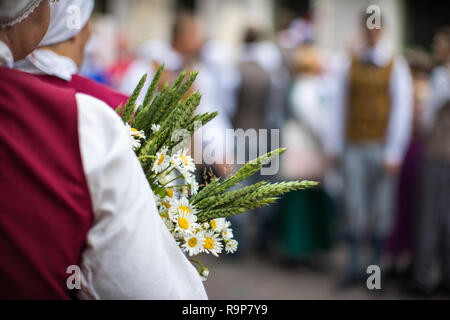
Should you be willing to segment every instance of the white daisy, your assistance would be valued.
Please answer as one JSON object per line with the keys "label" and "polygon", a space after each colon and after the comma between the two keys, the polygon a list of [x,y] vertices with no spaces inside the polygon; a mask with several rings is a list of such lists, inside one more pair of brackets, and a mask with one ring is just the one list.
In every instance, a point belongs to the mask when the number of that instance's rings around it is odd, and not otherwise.
{"label": "white daisy", "polygon": [[161,173],[158,177],[158,181],[161,185],[165,185],[170,181],[166,173]]}
{"label": "white daisy", "polygon": [[160,208],[159,211],[166,212],[168,212],[171,208],[172,206],[172,202],[170,198],[164,197],[165,198],[161,199],[159,207]]}
{"label": "white daisy", "polygon": [[189,185],[189,188],[192,195],[194,195],[198,192],[199,186],[194,175],[186,175],[185,178],[186,183]]}
{"label": "white daisy", "polygon": [[186,148],[184,148],[172,155],[173,164],[181,171],[186,170],[190,172],[194,172],[196,168],[193,160],[188,154],[189,150]]}
{"label": "white daisy", "polygon": [[202,252],[203,250],[203,244],[204,238],[202,234],[200,233],[195,233],[197,234],[188,235],[184,237],[184,243],[182,246],[189,255],[190,256],[196,255]]}
{"label": "white daisy", "polygon": [[167,217],[163,215],[160,215],[167,228],[168,228],[170,232],[173,232],[175,229],[175,224]]}
{"label": "white daisy", "polygon": [[126,123],[125,125],[127,129],[130,139],[131,144],[134,150],[136,150],[140,148],[141,146],[141,140],[144,139],[145,139],[145,135],[144,131],[140,131],[133,128],[128,124]]}
{"label": "white daisy", "polygon": [[141,147],[141,143],[140,141],[135,139],[136,138],[131,137],[131,143],[133,150],[137,150]]}
{"label": "white daisy", "polygon": [[175,224],[175,232],[179,233],[188,234],[192,234],[196,231],[197,227],[197,223],[196,222],[197,218],[195,214],[191,214],[186,211],[182,210],[179,210],[177,215],[173,216],[172,220]]}
{"label": "white daisy", "polygon": [[153,133],[157,133],[160,129],[161,126],[158,124],[152,124],[151,127],[151,129]]}
{"label": "white daisy", "polygon": [[153,165],[152,170],[156,173],[162,172],[164,170],[169,166],[170,162],[170,158],[167,153],[168,151],[168,147],[166,146],[162,148],[161,151],[157,152],[156,157],[156,159]]}
{"label": "white daisy", "polygon": [[225,222],[226,222],[225,218],[218,218],[214,219],[209,221],[209,222],[211,229],[218,233],[220,233],[225,226]]}
{"label": "white daisy", "polygon": [[195,215],[196,211],[195,210],[189,201],[186,197],[182,197],[179,199],[172,199],[169,210],[169,216],[172,218],[177,215],[179,211],[186,212],[187,214],[191,214],[191,213]]}
{"label": "white daisy", "polygon": [[203,267],[200,272],[200,276],[202,281],[206,281],[210,273],[208,268],[204,267]]}
{"label": "white daisy", "polygon": [[139,139],[144,139],[146,138],[145,133],[143,130],[140,130],[140,131],[134,128],[131,128],[131,134],[134,138]]}
{"label": "white daisy", "polygon": [[223,239],[225,240],[229,240],[233,238],[233,232],[231,228],[227,227],[225,227],[225,229],[224,227],[220,233]]}
{"label": "white daisy", "polygon": [[203,248],[205,252],[210,253],[217,257],[222,251],[223,246],[220,240],[219,236],[212,231],[207,231],[209,232],[205,232],[204,237]]}
{"label": "white daisy", "polygon": [[170,199],[175,199],[176,195],[176,194],[173,188],[167,188],[166,191],[166,197]]}
{"label": "white daisy", "polygon": [[208,222],[205,222],[201,225],[204,230],[206,230],[210,228],[210,226]]}
{"label": "white daisy", "polygon": [[228,253],[233,253],[237,250],[238,242],[235,240],[231,239],[231,240],[226,241],[225,246],[225,251]]}

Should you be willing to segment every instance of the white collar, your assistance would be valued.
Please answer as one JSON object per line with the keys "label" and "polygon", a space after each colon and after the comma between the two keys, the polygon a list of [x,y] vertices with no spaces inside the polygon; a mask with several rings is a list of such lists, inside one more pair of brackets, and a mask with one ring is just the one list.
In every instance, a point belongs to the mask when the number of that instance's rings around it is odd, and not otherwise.
{"label": "white collar", "polygon": [[390,61],[393,55],[393,53],[391,49],[380,41],[374,48],[367,47],[366,45],[361,45],[357,47],[355,51],[358,58],[362,60],[369,54],[372,58],[374,64],[380,67],[386,66]]}
{"label": "white collar", "polygon": [[15,68],[20,70],[26,72],[34,74],[44,74],[53,76],[57,77],[66,81],[71,81],[72,75],[78,72],[78,68],[74,61],[67,57],[59,55],[54,52],[50,50],[44,49],[37,49],[29,55],[26,59],[19,61],[14,65]]}
{"label": "white collar", "polygon": [[4,66],[10,68],[12,68],[14,63],[14,60],[13,55],[9,47],[2,41],[0,41],[0,66]]}

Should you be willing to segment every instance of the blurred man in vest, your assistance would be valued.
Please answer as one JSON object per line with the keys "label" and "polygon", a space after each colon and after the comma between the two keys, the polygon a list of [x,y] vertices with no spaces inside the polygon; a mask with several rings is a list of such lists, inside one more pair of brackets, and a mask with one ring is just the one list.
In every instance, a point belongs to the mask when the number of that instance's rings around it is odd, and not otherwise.
{"label": "blurred man in vest", "polygon": [[[412,115],[412,81],[407,64],[399,55],[395,55],[383,45],[380,38],[384,28],[382,19],[379,27],[370,26],[367,22],[371,15],[365,13],[362,20],[363,40],[353,51],[340,76],[337,102],[329,137],[326,147],[332,158],[340,157],[342,163],[345,183],[344,197],[347,226],[346,233],[350,250],[350,258],[343,284],[353,283],[360,280],[368,265],[373,264],[379,265],[382,246],[391,224],[392,208],[396,177],[409,140]],[[367,240],[371,245],[372,257],[368,264],[360,261],[361,250]]]}
{"label": "blurred man in vest", "polygon": [[50,11],[48,0],[0,0],[0,125],[0,227],[0,299],[69,299],[75,297],[89,299],[205,299],[206,295],[199,275],[178,247],[159,216],[153,199],[153,195],[138,160],[133,151],[121,119],[104,103],[90,96],[46,83],[31,75],[11,68],[14,62],[24,58],[35,49],[42,39],[49,25]]}

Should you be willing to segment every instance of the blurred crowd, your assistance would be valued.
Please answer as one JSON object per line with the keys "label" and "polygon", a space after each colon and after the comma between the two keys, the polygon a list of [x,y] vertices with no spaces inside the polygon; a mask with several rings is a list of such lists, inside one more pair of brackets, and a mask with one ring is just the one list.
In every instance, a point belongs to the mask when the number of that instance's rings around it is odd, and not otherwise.
{"label": "blurred crowd", "polygon": [[[308,264],[325,255],[338,243],[343,243],[347,249],[347,265],[338,284],[343,287],[358,283],[367,277],[367,265],[380,265],[385,278],[395,277],[405,279],[409,290],[429,295],[439,288],[450,290],[450,26],[436,30],[430,52],[423,48],[409,48],[404,55],[389,49],[389,44],[381,40],[386,28],[382,22],[380,29],[369,29],[366,24],[368,15],[361,15],[360,38],[350,44],[345,54],[324,54],[315,44],[313,24],[308,17],[295,18],[280,26],[272,37],[252,26],[247,27],[237,52],[223,43],[207,39],[199,19],[190,11],[180,11],[176,17],[172,28],[170,42],[150,38],[133,52],[128,49],[124,37],[117,40],[119,56],[114,65],[100,66],[88,55],[81,72],[129,96],[143,74],[153,75],[161,63],[165,66],[161,84],[173,81],[181,70],[200,70],[195,87],[203,96],[198,112],[219,111],[219,116],[211,125],[221,133],[230,128],[280,129],[281,145],[289,150],[282,157],[278,175],[261,177],[268,180],[309,179],[321,182],[319,188],[287,194],[277,205],[259,210],[253,214],[235,217],[233,223],[240,248],[235,258],[239,258],[254,250],[265,255],[273,255],[288,264]],[[214,168],[217,175],[228,175],[226,166],[218,165]],[[255,230],[253,238],[248,235],[249,230]]]}

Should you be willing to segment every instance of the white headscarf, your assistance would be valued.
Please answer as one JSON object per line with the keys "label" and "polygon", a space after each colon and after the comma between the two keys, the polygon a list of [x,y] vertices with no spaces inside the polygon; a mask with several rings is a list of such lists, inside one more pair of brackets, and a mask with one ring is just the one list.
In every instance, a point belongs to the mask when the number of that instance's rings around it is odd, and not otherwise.
{"label": "white headscarf", "polygon": [[10,27],[17,24],[21,22],[29,16],[40,4],[43,0],[0,0],[0,28]]}
{"label": "white headscarf", "polygon": [[94,0],[64,0],[53,4],[51,7],[51,15],[49,28],[45,36],[39,46],[46,46],[62,42],[72,38],[73,37],[78,34],[88,21],[92,13],[94,6]]}

